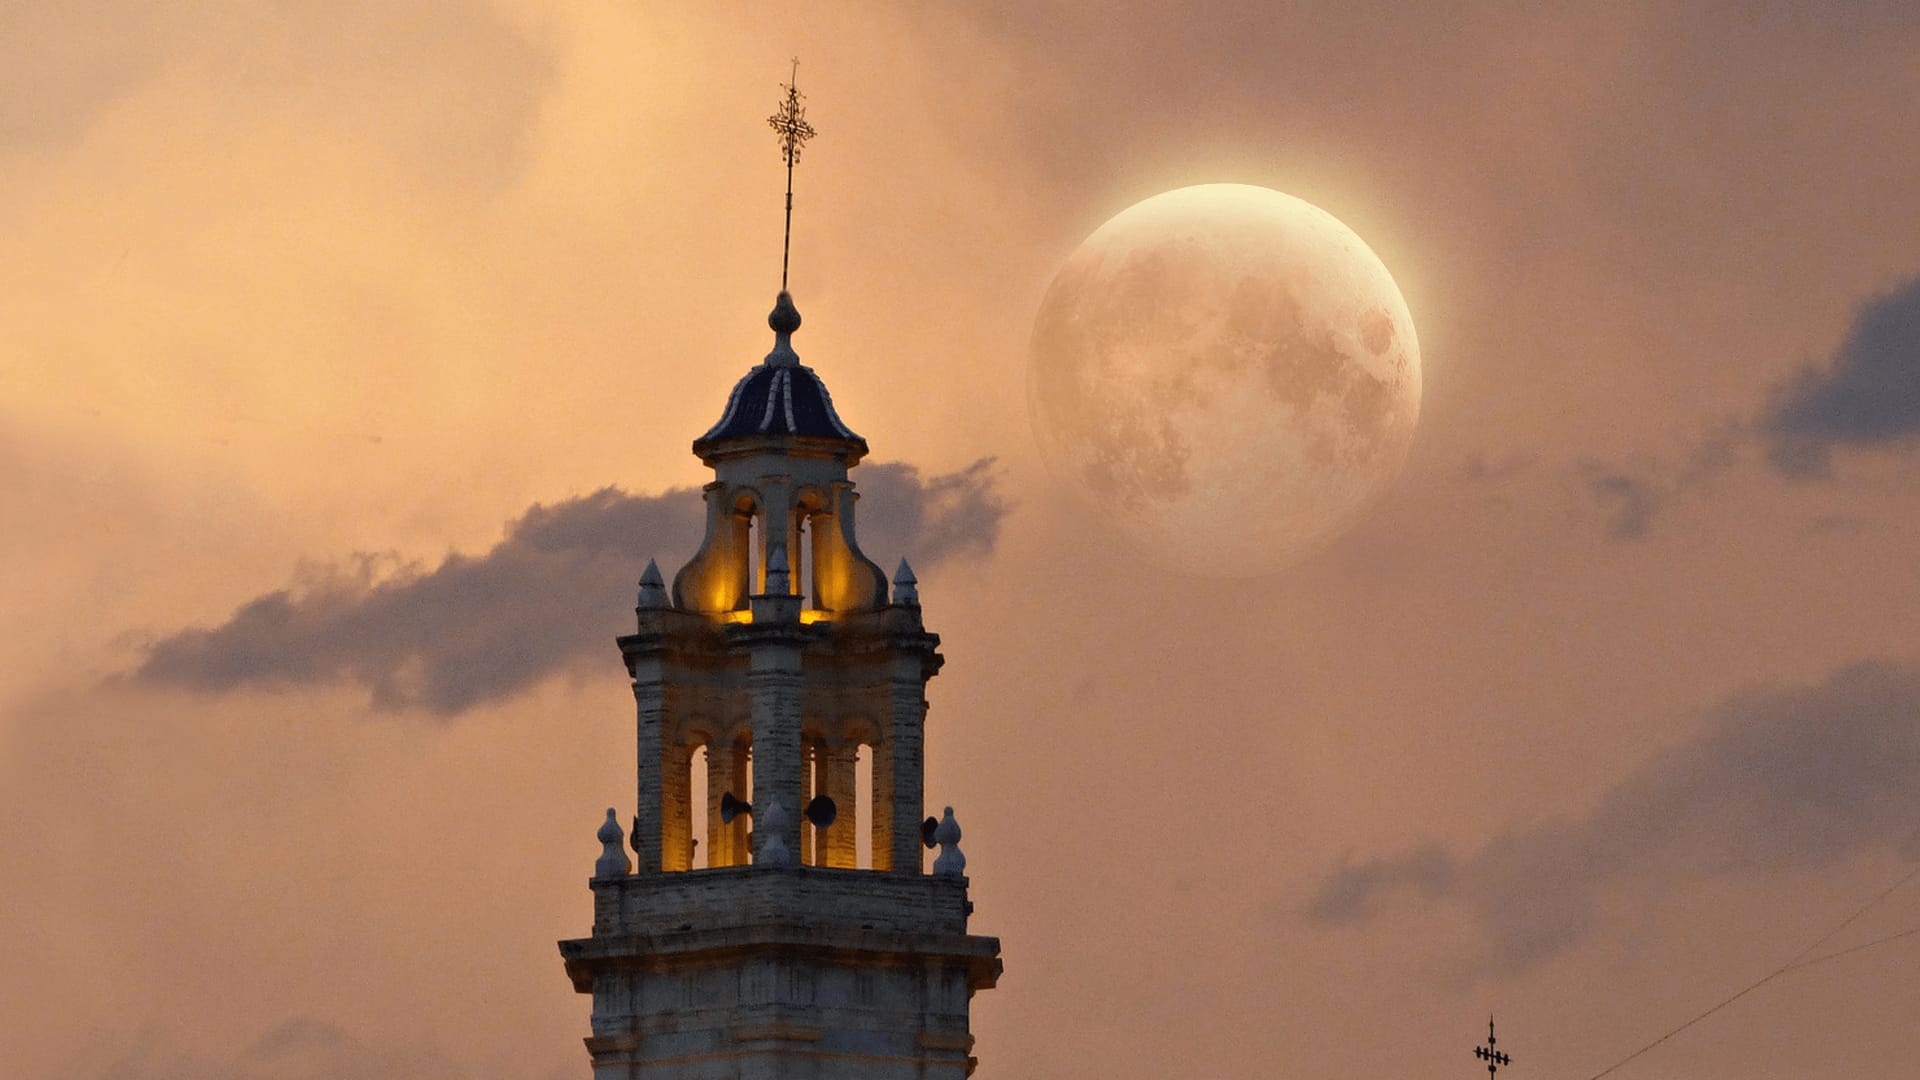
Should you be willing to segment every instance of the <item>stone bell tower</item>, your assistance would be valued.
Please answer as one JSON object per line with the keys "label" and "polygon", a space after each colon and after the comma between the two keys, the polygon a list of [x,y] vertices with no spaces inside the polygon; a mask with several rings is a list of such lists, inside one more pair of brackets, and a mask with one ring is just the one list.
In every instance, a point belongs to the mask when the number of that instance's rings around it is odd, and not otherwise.
{"label": "stone bell tower", "polygon": [[[638,790],[629,861],[615,811],[600,828],[592,936],[559,943],[574,988],[594,998],[588,1048],[597,1080],[960,1080],[973,1070],[970,997],[994,986],[1001,969],[998,939],[968,934],[968,883],[951,808],[941,820],[925,817],[923,748],[927,682],[941,667],[937,636],[925,630],[912,573],[903,559],[892,585],[856,544],[853,468],[867,452],[866,442],[841,421],[821,380],[792,351],[801,316],[784,290],[769,318],[775,348],[736,384],[717,423],[692,448],[716,476],[705,488],[706,539],[669,589],[653,563],[640,581],[636,632],[618,640],[638,706]],[[705,771],[704,837],[694,837],[695,769]],[[858,865],[862,829],[868,833],[869,866]],[[866,796],[859,789],[863,750],[870,762]],[[926,874],[924,850],[942,848]]]}

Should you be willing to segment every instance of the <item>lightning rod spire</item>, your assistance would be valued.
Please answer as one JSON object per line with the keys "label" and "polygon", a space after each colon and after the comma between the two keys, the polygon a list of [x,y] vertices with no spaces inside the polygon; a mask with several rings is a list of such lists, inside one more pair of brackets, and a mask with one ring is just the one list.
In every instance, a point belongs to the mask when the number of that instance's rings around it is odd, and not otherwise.
{"label": "lightning rod spire", "polygon": [[787,171],[787,183],[785,203],[785,225],[783,244],[781,290],[786,292],[790,249],[792,210],[793,206],[792,185],[794,165],[799,160],[804,144],[815,135],[817,131],[805,120],[805,110],[801,103],[804,96],[797,89],[797,56],[792,61],[789,83],[783,84],[785,96],[776,112],[768,118],[768,124],[778,136]]}

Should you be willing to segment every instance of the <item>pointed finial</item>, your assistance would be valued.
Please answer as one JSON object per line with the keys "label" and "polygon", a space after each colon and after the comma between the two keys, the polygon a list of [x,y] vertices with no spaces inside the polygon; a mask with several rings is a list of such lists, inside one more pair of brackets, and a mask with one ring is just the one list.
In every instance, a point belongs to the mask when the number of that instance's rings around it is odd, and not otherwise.
{"label": "pointed finial", "polygon": [[638,609],[656,609],[670,606],[662,575],[655,560],[650,559],[639,581],[637,604]]}
{"label": "pointed finial", "polygon": [[933,832],[933,841],[942,848],[933,865],[933,873],[937,876],[959,877],[964,875],[966,858],[959,848],[962,832],[956,821],[952,807],[948,806],[944,810],[943,817]]}
{"label": "pointed finial", "polygon": [[632,864],[625,852],[623,844],[624,836],[614,808],[608,808],[606,818],[596,833],[596,838],[603,844],[603,850],[595,865],[594,878],[599,879],[625,876],[632,870]]}
{"label": "pointed finial", "polygon": [[767,560],[765,593],[769,595],[785,595],[791,592],[791,576],[784,543],[776,543],[770,548]]}
{"label": "pointed finial", "polygon": [[905,607],[918,607],[917,581],[908,561],[902,557],[893,579],[893,604]]}
{"label": "pointed finial", "polygon": [[793,59],[789,83],[783,84],[786,93],[781,104],[775,113],[768,118],[768,123],[779,138],[783,156],[787,169],[786,220],[783,248],[781,290],[786,290],[790,248],[792,205],[792,180],[794,164],[799,160],[805,143],[816,135],[816,130],[805,120],[805,111],[801,103],[804,96],[797,89],[797,56]]}
{"label": "pointed finial", "polygon": [[791,366],[799,364],[799,359],[791,344],[791,336],[801,325],[801,317],[788,292],[783,289],[778,295],[775,306],[768,316],[768,324],[777,336],[774,347],[764,359],[764,365],[771,367]]}
{"label": "pointed finial", "polygon": [[756,865],[777,866],[789,866],[795,863],[794,857],[783,836],[786,814],[784,809],[777,800],[770,800],[765,809],[757,812],[754,821],[754,834],[765,830],[767,834],[754,861]]}
{"label": "pointed finial", "polygon": [[797,331],[802,324],[801,316],[794,304],[791,294],[783,289],[777,296],[775,308],[768,315],[768,325],[778,335],[785,337]]}

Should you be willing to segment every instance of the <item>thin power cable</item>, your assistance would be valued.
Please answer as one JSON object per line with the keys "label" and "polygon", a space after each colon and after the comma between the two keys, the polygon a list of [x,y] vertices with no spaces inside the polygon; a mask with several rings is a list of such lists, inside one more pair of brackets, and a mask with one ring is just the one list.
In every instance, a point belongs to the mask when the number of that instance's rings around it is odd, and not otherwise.
{"label": "thin power cable", "polygon": [[1791,966],[1788,971],[1796,971],[1821,964],[1872,948],[1887,944],[1920,934],[1920,926],[1908,929],[1831,953],[1798,962]]}
{"label": "thin power cable", "polygon": [[1872,946],[1920,932],[1920,928],[1877,941],[1813,959],[1808,956],[1852,924],[1887,897],[1920,876],[1920,866],[1916,866],[1899,880],[1882,891],[1812,942],[1779,967],[1587,1079],[1600,1080],[1688,1029],[1776,979],[1798,968],[1820,963]]}
{"label": "thin power cable", "polygon": [[1903,877],[1879,893],[1795,956],[1786,966],[1786,971],[1800,965],[1807,956],[1836,936],[1892,894],[1920,876],[1920,866],[1916,866]]}

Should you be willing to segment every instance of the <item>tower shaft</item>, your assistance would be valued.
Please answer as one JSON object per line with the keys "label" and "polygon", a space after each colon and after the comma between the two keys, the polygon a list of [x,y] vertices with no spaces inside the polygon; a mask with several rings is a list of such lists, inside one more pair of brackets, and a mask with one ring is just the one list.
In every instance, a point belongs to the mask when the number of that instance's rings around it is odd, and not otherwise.
{"label": "tower shaft", "polygon": [[[970,997],[995,985],[1001,969],[998,939],[969,934],[970,899],[953,815],[929,829],[924,806],[926,686],[944,663],[904,562],[890,598],[884,574],[861,552],[854,534],[855,487],[847,474],[867,448],[839,419],[818,379],[791,351],[799,316],[784,292],[772,316],[776,349],[736,386],[719,423],[693,446],[716,475],[705,491],[708,535],[668,591],[655,568],[643,577],[634,633],[617,639],[636,701],[637,773],[631,873],[614,813],[601,828],[591,935],[559,944],[573,986],[594,999],[588,1048],[596,1080],[961,1080],[973,1070]],[[937,840],[944,850],[928,875],[924,851]],[[869,831],[867,866],[860,866],[861,830]]]}

